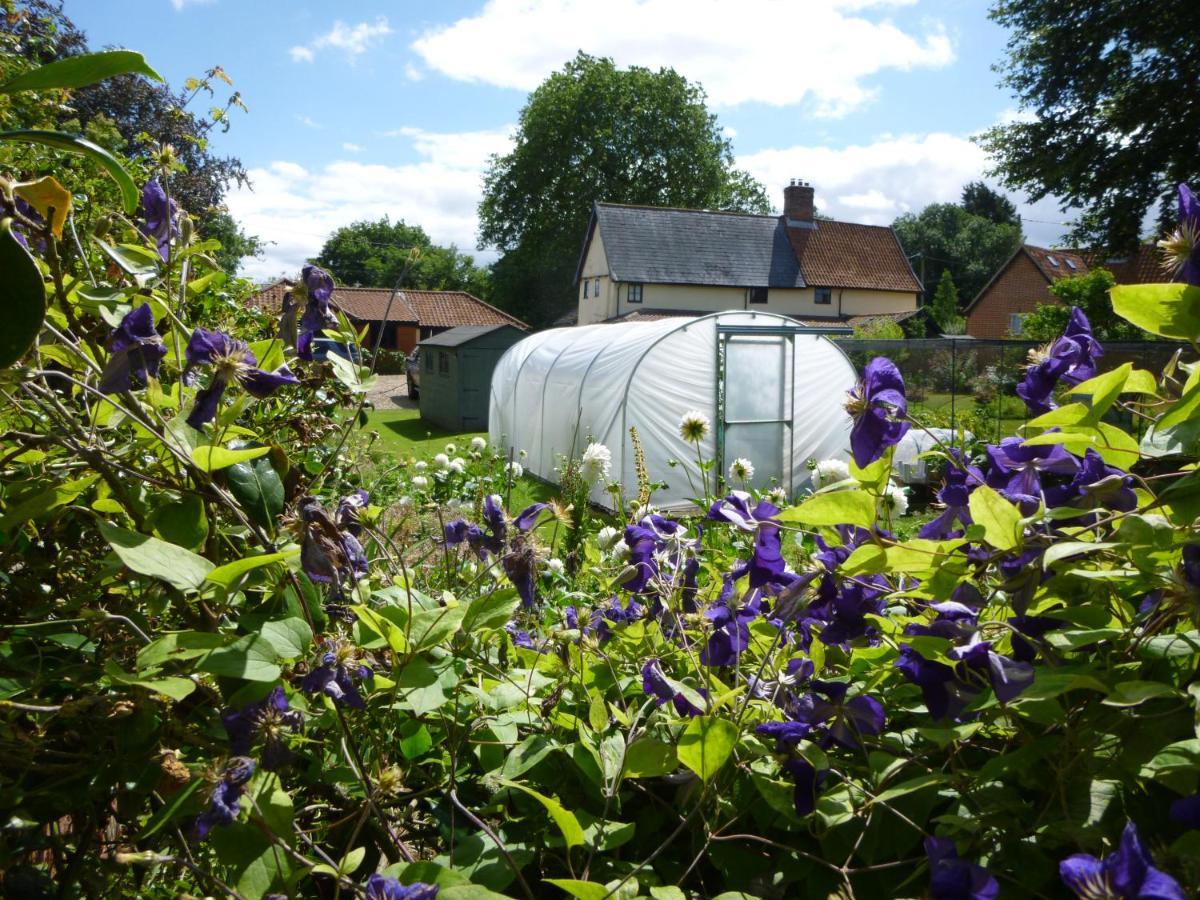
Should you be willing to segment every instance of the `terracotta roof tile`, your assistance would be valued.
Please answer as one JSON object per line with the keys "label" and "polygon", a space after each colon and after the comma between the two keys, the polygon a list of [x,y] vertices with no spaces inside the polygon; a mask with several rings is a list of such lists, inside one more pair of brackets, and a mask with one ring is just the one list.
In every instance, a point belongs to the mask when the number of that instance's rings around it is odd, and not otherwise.
{"label": "terracotta roof tile", "polygon": [[1088,266],[1082,255],[1075,251],[1070,250],[1048,249],[1027,244],[1022,248],[1046,278],[1051,282],[1064,277],[1070,277],[1087,274]]}
{"label": "terracotta roof tile", "polygon": [[417,313],[407,301],[405,291],[396,292],[394,299],[392,290],[384,288],[361,288],[335,287],[331,302],[353,319],[364,321],[383,321],[386,313],[388,322],[412,325],[421,324]]}
{"label": "terracotta roof tile", "polygon": [[808,285],[908,292],[917,292],[922,289],[891,228],[819,219],[812,228],[792,227],[787,228],[790,241],[799,261],[804,280]]}
{"label": "terracotta roof tile", "polygon": [[1115,257],[1097,250],[1080,251],[1082,255],[1092,268],[1101,267],[1110,271],[1118,284],[1135,284],[1156,283],[1168,280],[1168,274],[1163,270],[1161,253],[1154,244],[1140,244],[1131,256]]}
{"label": "terracotta roof tile", "polygon": [[279,315],[282,308],[282,300],[285,293],[293,287],[293,283],[287,279],[279,279],[274,282],[262,286],[249,298],[249,303],[270,315]]}
{"label": "terracotta roof tile", "polygon": [[510,324],[525,330],[530,330],[528,324],[465,292],[439,291],[421,291],[408,290],[401,292],[415,313],[421,327],[454,327],[464,325]]}

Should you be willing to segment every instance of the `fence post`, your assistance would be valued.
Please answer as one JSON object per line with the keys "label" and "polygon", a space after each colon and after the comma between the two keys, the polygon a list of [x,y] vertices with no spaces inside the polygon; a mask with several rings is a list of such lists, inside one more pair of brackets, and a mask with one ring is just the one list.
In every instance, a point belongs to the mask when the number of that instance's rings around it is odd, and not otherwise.
{"label": "fence post", "polygon": [[956,429],[956,404],[957,386],[956,363],[956,354],[957,340],[951,336],[952,361],[951,372],[951,432],[954,433]]}

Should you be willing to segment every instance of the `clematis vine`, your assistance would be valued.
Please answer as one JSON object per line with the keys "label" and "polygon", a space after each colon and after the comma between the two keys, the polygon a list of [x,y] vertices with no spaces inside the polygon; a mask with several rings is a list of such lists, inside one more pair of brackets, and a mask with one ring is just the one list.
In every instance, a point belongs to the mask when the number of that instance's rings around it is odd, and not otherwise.
{"label": "clematis vine", "polygon": [[975,634],[966,646],[953,648],[948,652],[952,665],[928,659],[907,644],[901,644],[899,657],[894,665],[909,681],[920,687],[928,711],[936,721],[947,717],[957,719],[969,703],[989,685],[999,700],[1006,702],[1013,700],[1032,684],[1035,671],[1030,663],[1005,657],[991,649],[991,642],[982,640]]}
{"label": "clematis vine", "polygon": [[181,234],[178,222],[179,211],[175,201],[168,198],[165,190],[157,179],[152,179],[144,185],[141,196],[143,215],[143,220],[138,229],[147,237],[155,241],[159,254],[164,261],[168,258],[170,242]]}
{"label": "clematis vine", "polygon": [[143,303],[125,314],[109,339],[108,346],[110,354],[107,364],[101,375],[98,387],[101,393],[108,394],[131,390],[136,382],[141,385],[147,384],[149,378],[157,377],[161,360],[167,351],[161,336],[156,331],[152,306],[148,303]]}
{"label": "clematis vine", "polygon": [[1164,267],[1174,280],[1188,284],[1200,286],[1200,200],[1186,183],[1180,183],[1177,188],[1179,219],[1176,231],[1157,243],[1164,255]]}
{"label": "clematis vine", "polygon": [[268,771],[280,768],[291,761],[292,755],[285,742],[284,736],[287,731],[298,732],[303,724],[303,716],[299,711],[291,709],[283,688],[277,686],[264,699],[247,705],[240,710],[226,709],[221,714],[221,719],[229,738],[231,752],[238,756],[248,757],[256,740],[262,740],[262,767]]}
{"label": "clematis vine", "polygon": [[[307,576],[316,583],[334,585],[334,595],[340,595],[340,586],[347,581],[353,581],[366,575],[369,569],[369,563],[364,550],[356,535],[359,530],[356,519],[352,526],[341,529],[315,497],[306,496],[301,498],[298,505],[299,517],[303,525],[303,537],[301,547],[301,565]],[[341,503],[346,505],[351,498],[345,498]],[[341,521],[348,513],[337,516]]]}
{"label": "clematis vine", "polygon": [[644,692],[655,698],[659,707],[670,701],[679,715],[693,717],[703,714],[704,710],[690,701],[682,689],[670,680],[665,674],[658,660],[651,658],[642,666],[642,682]]}
{"label": "clematis vine", "polygon": [[754,551],[750,559],[739,564],[730,574],[734,582],[749,575],[748,585],[750,589],[762,589],[769,593],[775,593],[795,582],[798,576],[787,572],[783,557],[779,525],[772,518],[780,513],[780,509],[764,498],[751,508],[751,496],[743,491],[733,491],[723,499],[713,504],[707,515],[707,519],[729,522],[740,530],[753,533],[755,537]]}
{"label": "clematis vine", "polygon": [[298,357],[309,362],[313,359],[313,341],[333,320],[328,306],[334,290],[333,277],[319,266],[307,265],[302,270],[301,275],[302,291],[308,300],[298,326],[298,335],[295,348]]}
{"label": "clematis vine", "polygon": [[489,555],[500,556],[501,565],[510,581],[516,588],[526,609],[535,605],[537,557],[529,541],[529,532],[536,526],[543,511],[551,507],[545,503],[533,503],[521,512],[512,520],[512,533],[499,496],[494,494],[485,498],[483,506],[483,519],[487,530],[460,518],[446,524],[443,531],[444,544],[451,546],[465,543],[482,559],[486,560]]}
{"label": "clematis vine", "polygon": [[439,886],[416,882],[406,885],[394,877],[385,876],[375,873],[368,878],[364,892],[365,900],[435,900],[440,890]]}
{"label": "clematis vine", "polygon": [[1142,843],[1135,824],[1128,822],[1115,851],[1102,859],[1088,854],[1075,854],[1062,861],[1058,867],[1063,883],[1082,900],[1180,900],[1184,900],[1185,895],[1178,881],[1155,867],[1153,859]]}
{"label": "clematis vine", "polygon": [[1021,437],[1010,437],[1002,440],[999,445],[989,445],[986,451],[989,462],[987,484],[1018,505],[1025,516],[1036,511],[1043,494],[1042,476],[1048,474],[1075,475],[1079,467],[1078,460],[1060,444],[1026,446]]}
{"label": "clematis vine", "polygon": [[1048,505],[1054,507],[1076,506],[1089,509],[1101,507],[1109,510],[1128,512],[1137,506],[1137,498],[1133,486],[1133,477],[1118,468],[1106,464],[1100,454],[1092,448],[1087,448],[1083,459],[1069,484],[1048,488],[1045,492]]}
{"label": "clematis vine", "polygon": [[195,369],[202,366],[211,367],[213,372],[209,385],[197,392],[195,404],[186,421],[192,427],[198,430],[216,417],[221,398],[229,385],[235,382],[253,396],[261,399],[269,396],[280,387],[299,384],[298,379],[284,366],[270,373],[258,368],[258,359],[245,343],[220,332],[197,327],[190,338],[186,350],[187,365],[184,375],[185,379],[193,377]]}
{"label": "clematis vine", "polygon": [[930,867],[930,884],[929,895],[932,900],[992,900],[999,895],[999,885],[996,879],[982,866],[959,857],[954,842],[950,839],[933,836],[925,837],[924,846]]}
{"label": "clematis vine", "polygon": [[[984,475],[978,467],[969,464],[965,454],[956,447],[949,450],[951,459],[946,471],[944,485],[936,494],[937,500],[946,507],[938,516],[923,526],[918,532],[918,536],[925,539],[946,539],[962,536],[962,529],[973,523],[969,510],[969,497],[974,488],[984,483]],[[956,529],[955,522],[962,527]]]}
{"label": "clematis vine", "polygon": [[896,445],[911,427],[905,419],[907,415],[907,402],[903,377],[893,362],[883,357],[875,357],[865,367],[862,380],[858,386],[850,391],[846,407],[853,420],[850,438],[851,450],[855,462],[861,469],[880,458],[887,448]]}
{"label": "clematis vine", "polygon": [[1103,355],[1103,349],[1093,335],[1089,320],[1081,309],[1073,306],[1064,334],[1048,346],[1030,351],[1030,361],[1025,378],[1015,391],[1024,400],[1031,413],[1039,415],[1057,407],[1051,396],[1059,384],[1076,385],[1096,376],[1096,360]]}
{"label": "clematis vine", "polygon": [[237,818],[240,812],[240,801],[245,792],[246,786],[253,775],[256,767],[252,759],[245,757],[234,757],[226,765],[212,791],[208,808],[196,818],[193,829],[194,836],[197,841],[204,840],[215,827],[232,824]]}
{"label": "clematis vine", "polygon": [[324,694],[332,699],[335,704],[354,709],[364,709],[366,704],[358,689],[357,682],[372,676],[372,669],[358,660],[356,648],[344,643],[323,655],[320,664],[301,679],[300,689],[308,694]]}

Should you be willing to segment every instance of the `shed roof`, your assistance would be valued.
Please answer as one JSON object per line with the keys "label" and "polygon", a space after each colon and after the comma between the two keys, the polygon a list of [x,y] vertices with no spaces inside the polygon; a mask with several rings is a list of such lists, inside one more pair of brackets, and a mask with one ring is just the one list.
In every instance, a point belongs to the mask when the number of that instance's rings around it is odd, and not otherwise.
{"label": "shed roof", "polygon": [[455,347],[467,344],[481,337],[503,329],[521,330],[506,323],[494,325],[458,326],[420,341],[419,346]]}

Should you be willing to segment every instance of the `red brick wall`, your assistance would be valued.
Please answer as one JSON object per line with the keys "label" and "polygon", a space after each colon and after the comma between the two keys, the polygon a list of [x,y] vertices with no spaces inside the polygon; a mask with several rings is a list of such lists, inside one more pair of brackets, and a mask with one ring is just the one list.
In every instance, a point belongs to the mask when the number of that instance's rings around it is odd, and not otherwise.
{"label": "red brick wall", "polygon": [[1015,256],[972,308],[967,317],[967,335],[979,338],[1011,338],[1010,329],[1010,314],[1032,312],[1039,305],[1057,301],[1051,292],[1045,278],[1026,254],[1022,252]]}

